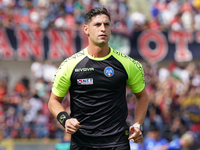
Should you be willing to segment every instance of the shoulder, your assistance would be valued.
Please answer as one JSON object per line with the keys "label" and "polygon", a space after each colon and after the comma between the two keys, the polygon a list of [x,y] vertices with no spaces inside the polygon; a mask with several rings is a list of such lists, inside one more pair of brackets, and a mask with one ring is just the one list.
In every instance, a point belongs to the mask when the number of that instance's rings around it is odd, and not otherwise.
{"label": "shoulder", "polygon": [[128,69],[132,68],[131,69],[135,68],[141,71],[143,71],[143,67],[142,67],[141,63],[140,63],[136,60],[132,58],[125,54],[122,54],[124,53],[118,51],[118,50],[111,48],[113,56],[114,57],[119,61],[122,63],[125,68],[130,68]]}
{"label": "shoulder", "polygon": [[128,63],[136,65],[141,65],[138,61],[123,53],[115,49],[111,48],[113,56],[120,61],[122,61],[124,63]]}
{"label": "shoulder", "polygon": [[81,60],[86,56],[85,49],[84,49],[80,51],[67,58],[63,61],[63,62],[67,63],[65,62],[69,63],[73,63],[77,62]]}
{"label": "shoulder", "polygon": [[80,51],[65,59],[61,64],[59,68],[59,69],[63,68],[62,69],[67,67],[72,68],[78,63],[86,56],[85,51],[85,49],[84,49]]}
{"label": "shoulder", "polygon": [[67,58],[62,62],[57,70],[56,74],[57,76],[62,75],[64,74],[62,73],[67,73],[69,74],[80,61],[86,56],[85,51],[84,49],[82,50],[79,52],[78,52]]}
{"label": "shoulder", "polygon": [[136,61],[134,59],[123,53],[115,49],[110,47],[110,48],[112,52],[113,57],[114,57],[119,60],[122,61],[127,61],[127,60],[132,62]]}

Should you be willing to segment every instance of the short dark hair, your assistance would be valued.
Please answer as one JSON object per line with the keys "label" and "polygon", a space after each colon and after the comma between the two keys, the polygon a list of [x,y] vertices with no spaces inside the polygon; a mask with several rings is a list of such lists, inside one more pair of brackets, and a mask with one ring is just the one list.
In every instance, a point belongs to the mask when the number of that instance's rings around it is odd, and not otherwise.
{"label": "short dark hair", "polygon": [[110,21],[111,21],[110,13],[108,11],[105,7],[96,7],[92,9],[86,13],[85,18],[85,24],[87,24],[91,22],[92,17],[99,15],[104,14],[108,16]]}

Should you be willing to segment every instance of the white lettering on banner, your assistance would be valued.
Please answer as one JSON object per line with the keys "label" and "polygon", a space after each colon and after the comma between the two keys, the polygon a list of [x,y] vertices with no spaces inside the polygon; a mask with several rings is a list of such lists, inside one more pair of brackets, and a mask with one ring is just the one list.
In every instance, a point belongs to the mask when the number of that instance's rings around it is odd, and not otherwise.
{"label": "white lettering on banner", "polygon": [[[76,35],[74,31],[64,30],[66,31],[61,31],[50,29],[46,33],[48,35],[44,35],[44,30],[30,31],[19,29],[11,31],[0,27],[0,60],[15,60],[13,59],[28,61],[33,58],[41,60],[45,59],[45,56],[53,61],[61,61],[65,58],[70,56],[74,54],[76,49],[82,49],[86,47],[88,43],[87,36],[81,32],[77,35]],[[129,36],[130,43],[122,42],[121,48],[129,47],[133,46],[130,52],[129,56],[134,58],[138,56],[138,52],[142,58],[148,61],[152,59],[158,62],[163,60],[167,55],[167,59],[171,60],[174,59],[177,61],[189,61],[196,58],[198,59],[200,56],[199,50],[200,44],[200,31],[194,32],[188,32],[184,31],[180,32],[175,32],[173,31],[165,33],[159,31],[153,30],[146,30],[140,33],[133,33],[133,38]],[[77,42],[82,45],[78,45],[75,50],[76,43],[77,45],[75,36],[78,36],[81,41]],[[155,47],[152,47],[151,43],[155,43]],[[17,43],[15,43],[15,38],[17,39]],[[50,42],[46,42],[45,38]],[[118,43],[116,48],[118,51]],[[137,46],[135,45],[137,41]],[[122,45],[125,44],[125,47]],[[170,46],[170,49],[167,47]]]}
{"label": "white lettering on banner", "polygon": [[48,56],[51,60],[62,60],[62,58],[65,58],[70,56],[75,53],[74,46],[74,40],[72,36],[72,31],[67,30],[60,32],[62,31],[53,30],[49,30],[48,32],[50,44],[50,48]]}
{"label": "white lettering on banner", "polygon": [[44,30],[31,31],[33,32],[29,31],[20,29],[21,30],[17,30],[17,32],[18,48],[17,52],[18,56],[18,60],[30,60],[31,57],[33,57],[38,60],[43,60],[44,58],[44,52],[42,39],[44,34],[43,31]]}
{"label": "white lettering on banner", "polygon": [[[142,32],[138,39],[138,50],[141,55],[144,59],[148,61],[152,59],[158,62],[164,59],[168,51],[168,47],[167,40],[163,34],[159,31],[150,30],[146,30]],[[149,45],[150,42],[154,42],[156,44],[156,48],[155,49],[151,49]]]}
{"label": "white lettering on banner", "polygon": [[5,31],[4,30],[0,28],[0,59],[7,60],[12,60],[14,57],[14,49],[13,51],[12,47],[8,41],[8,39],[5,34]]}
{"label": "white lettering on banner", "polygon": [[180,32],[176,32],[172,31],[169,34],[169,41],[172,41],[170,42],[175,43],[175,50],[174,57],[176,61],[180,62],[187,61],[191,61],[193,58],[192,54],[188,47],[188,42],[193,42],[193,36],[191,32],[184,31]]}

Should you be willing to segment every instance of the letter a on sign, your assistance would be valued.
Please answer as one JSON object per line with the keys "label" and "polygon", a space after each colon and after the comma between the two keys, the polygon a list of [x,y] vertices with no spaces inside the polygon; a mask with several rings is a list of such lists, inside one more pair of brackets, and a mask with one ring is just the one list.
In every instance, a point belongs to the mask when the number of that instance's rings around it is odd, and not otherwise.
{"label": "letter a on sign", "polygon": [[5,30],[0,29],[0,59],[6,60],[10,60],[14,58],[14,52],[11,45],[10,44],[5,34]]}

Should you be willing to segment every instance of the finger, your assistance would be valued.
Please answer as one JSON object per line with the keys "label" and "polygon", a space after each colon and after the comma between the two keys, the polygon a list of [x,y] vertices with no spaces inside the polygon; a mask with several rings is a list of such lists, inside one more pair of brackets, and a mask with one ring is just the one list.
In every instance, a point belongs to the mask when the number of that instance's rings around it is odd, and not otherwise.
{"label": "finger", "polygon": [[77,119],[73,119],[71,123],[72,123],[72,125],[78,129],[81,127],[80,122],[79,123]]}
{"label": "finger", "polygon": [[66,128],[65,131],[70,134],[74,134],[77,130],[76,128]]}
{"label": "finger", "polygon": [[65,128],[71,130],[75,130],[76,132],[77,128],[70,122],[67,122],[65,126]]}
{"label": "finger", "polygon": [[71,131],[67,129],[66,130],[65,129],[66,133],[70,134],[74,134],[76,132],[72,131]]}
{"label": "finger", "polygon": [[69,130],[73,131],[77,131],[77,128],[71,125],[66,126],[66,129]]}
{"label": "finger", "polygon": [[135,138],[135,141],[143,140],[143,136],[138,136],[140,137]]}
{"label": "finger", "polygon": [[139,143],[144,139],[142,138],[138,139],[132,139],[131,141],[135,143]]}
{"label": "finger", "polygon": [[135,137],[132,136],[131,135],[128,139],[129,140],[131,140]]}
{"label": "finger", "polygon": [[128,139],[131,140],[129,139],[134,139],[143,138],[143,136],[141,132],[137,133],[133,133],[132,135],[130,135]]}
{"label": "finger", "polygon": [[133,134],[135,131],[135,129],[132,125],[130,128],[130,132]]}
{"label": "finger", "polygon": [[79,122],[75,124],[75,127],[78,129],[81,127],[80,122]]}
{"label": "finger", "polygon": [[67,128],[78,129],[81,127],[79,122],[75,119],[70,119],[66,121],[66,126]]}
{"label": "finger", "polygon": [[135,133],[134,132],[131,136],[130,135],[128,139],[130,140],[131,139],[135,139],[138,135]]}

